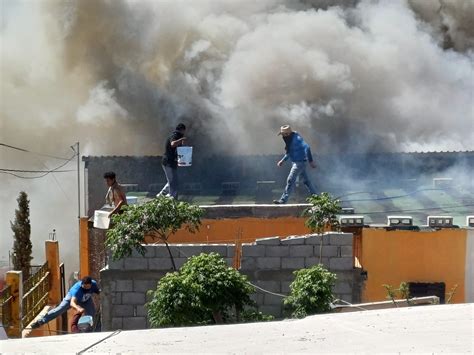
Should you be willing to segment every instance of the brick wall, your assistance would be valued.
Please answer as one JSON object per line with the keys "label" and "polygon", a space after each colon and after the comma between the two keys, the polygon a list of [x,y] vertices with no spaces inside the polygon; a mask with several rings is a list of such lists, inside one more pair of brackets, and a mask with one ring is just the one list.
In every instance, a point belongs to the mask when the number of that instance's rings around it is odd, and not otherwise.
{"label": "brick wall", "polygon": [[[156,289],[157,281],[171,270],[171,263],[167,249],[162,245],[147,245],[145,257],[134,253],[131,257],[115,262],[109,262],[108,266],[101,271],[102,295],[102,322],[104,330],[121,329],[141,329],[149,327],[144,304],[148,301],[147,291]],[[320,236],[312,236],[293,237],[280,240],[278,237],[259,239],[255,243],[242,245],[242,255],[240,272],[248,276],[250,282],[266,290],[285,295],[289,293],[289,286],[294,278],[293,271],[319,264]],[[361,289],[360,270],[353,268],[352,246],[353,234],[345,233],[324,234],[323,241],[322,263],[338,277],[334,290],[335,296],[353,304],[359,302]],[[178,244],[170,246],[178,268],[191,256],[203,253],[217,252],[227,260],[228,265],[232,265],[233,261],[235,246],[231,244],[197,245]],[[283,317],[282,298],[257,290],[252,297],[256,301],[260,311],[279,317]]]}

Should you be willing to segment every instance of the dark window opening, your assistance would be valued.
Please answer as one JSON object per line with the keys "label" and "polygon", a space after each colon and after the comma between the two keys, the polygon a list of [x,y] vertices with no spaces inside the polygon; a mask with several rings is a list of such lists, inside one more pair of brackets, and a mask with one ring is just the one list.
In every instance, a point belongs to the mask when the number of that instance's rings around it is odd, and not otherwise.
{"label": "dark window opening", "polygon": [[416,297],[437,296],[440,300],[440,304],[445,304],[445,282],[433,283],[409,282],[409,289],[410,297]]}

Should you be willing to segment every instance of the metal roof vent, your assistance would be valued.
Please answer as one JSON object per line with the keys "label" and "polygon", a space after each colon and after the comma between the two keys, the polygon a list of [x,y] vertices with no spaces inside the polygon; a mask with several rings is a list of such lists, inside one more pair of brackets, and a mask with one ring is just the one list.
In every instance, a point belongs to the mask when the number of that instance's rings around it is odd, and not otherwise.
{"label": "metal roof vent", "polygon": [[470,215],[472,216],[467,216],[466,219],[466,225],[470,227],[474,227],[474,215]]}
{"label": "metal roof vent", "polygon": [[444,228],[448,228],[453,227],[453,217],[451,216],[428,216],[427,219],[427,224],[429,227]]}
{"label": "metal roof vent", "polygon": [[360,215],[344,215],[339,217],[339,219],[341,227],[363,227],[364,225],[364,216]]}
{"label": "metal roof vent", "polygon": [[388,216],[387,218],[389,227],[390,226],[413,226],[413,217],[411,216]]}

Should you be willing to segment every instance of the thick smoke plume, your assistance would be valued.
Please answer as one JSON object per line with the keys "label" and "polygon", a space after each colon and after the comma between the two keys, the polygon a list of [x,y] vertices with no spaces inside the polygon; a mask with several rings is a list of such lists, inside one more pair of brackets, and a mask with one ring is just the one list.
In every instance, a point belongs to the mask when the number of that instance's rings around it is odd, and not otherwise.
{"label": "thick smoke plume", "polygon": [[[350,151],[465,150],[474,148],[473,71],[474,47],[474,4],[471,0],[343,1],[280,0],[240,1],[133,1],[117,0],[17,1],[1,0],[2,16],[0,27],[1,88],[0,137],[2,142],[58,155],[70,155],[70,144],[80,140],[86,154],[158,155],[162,153],[163,139],[179,120],[188,123],[192,143],[200,153],[280,153],[283,143],[275,135],[280,125],[288,122],[301,132],[317,151],[342,152]],[[58,175],[32,182],[0,175],[2,255],[11,246],[8,220],[12,218],[17,192],[24,188],[31,196],[33,232],[37,242],[45,238],[51,226],[61,225],[65,237],[75,235],[75,194],[74,175]],[[48,161],[1,149],[2,167],[44,169],[44,164],[53,168],[58,161]],[[63,221],[52,221],[58,210],[64,211]]]}

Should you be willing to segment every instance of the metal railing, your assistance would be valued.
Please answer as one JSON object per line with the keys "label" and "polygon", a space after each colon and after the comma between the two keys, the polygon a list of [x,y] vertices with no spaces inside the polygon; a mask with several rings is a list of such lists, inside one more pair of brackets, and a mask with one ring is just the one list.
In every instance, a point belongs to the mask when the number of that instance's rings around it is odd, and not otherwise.
{"label": "metal railing", "polygon": [[50,278],[50,273],[47,261],[28,279],[23,282],[22,312],[22,316],[21,323],[22,327],[26,327],[48,303],[48,294],[50,287],[49,276]]}
{"label": "metal railing", "polygon": [[0,318],[2,323],[4,327],[6,327],[10,326],[12,313],[11,310],[11,306],[13,298],[11,292],[11,286],[7,286],[1,290],[0,293]]}

